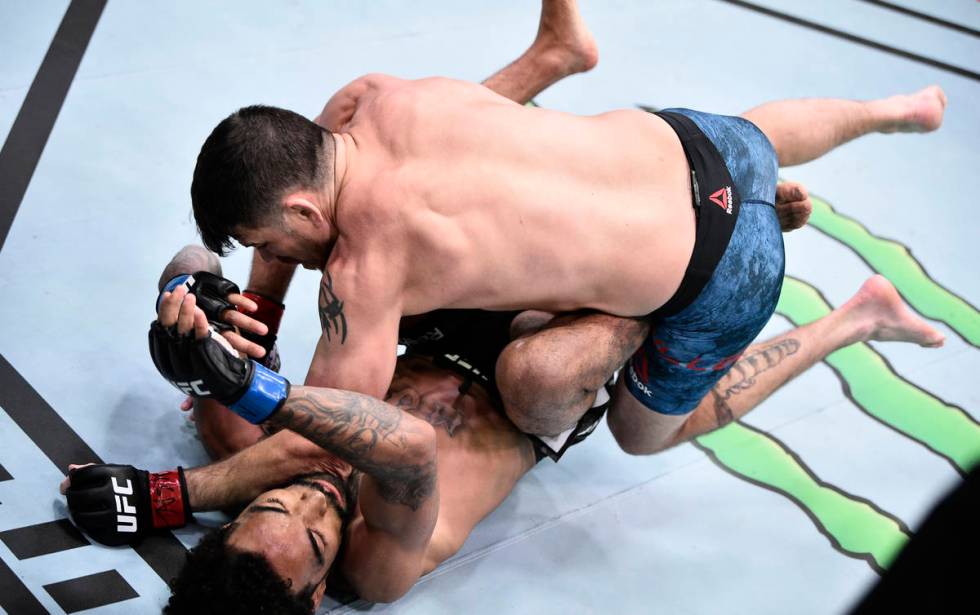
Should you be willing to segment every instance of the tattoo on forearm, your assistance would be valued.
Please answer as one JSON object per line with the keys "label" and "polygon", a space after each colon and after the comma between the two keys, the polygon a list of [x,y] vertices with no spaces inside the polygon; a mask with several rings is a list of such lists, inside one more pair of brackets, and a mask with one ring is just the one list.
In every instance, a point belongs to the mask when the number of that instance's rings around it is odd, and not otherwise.
{"label": "tattoo on forearm", "polygon": [[800,342],[793,338],[787,338],[770,345],[759,348],[739,359],[732,367],[728,375],[711,390],[714,412],[718,428],[733,421],[735,417],[728,401],[731,397],[749,389],[756,384],[758,376],[782,363],[786,358],[796,353],[800,347]]}
{"label": "tattoo on forearm", "polygon": [[452,438],[458,430],[465,428],[464,412],[454,406],[430,400],[424,400],[419,391],[406,381],[395,379],[390,387],[386,401],[429,423],[437,429],[443,428]]}
{"label": "tattoo on forearm", "polygon": [[334,293],[331,273],[325,272],[325,279],[321,281],[319,294],[318,309],[321,326],[328,341],[332,341],[333,336],[338,336],[341,344],[346,341],[348,330],[346,318],[343,310],[344,302]]}
{"label": "tattoo on forearm", "polygon": [[436,470],[434,461],[415,463],[398,454],[407,448],[406,429],[402,424],[403,412],[371,397],[337,390],[319,389],[314,391],[301,391],[290,396],[281,409],[270,417],[270,422],[295,431],[373,477],[377,481],[380,495],[387,501],[408,506],[415,511],[432,494],[435,484]]}

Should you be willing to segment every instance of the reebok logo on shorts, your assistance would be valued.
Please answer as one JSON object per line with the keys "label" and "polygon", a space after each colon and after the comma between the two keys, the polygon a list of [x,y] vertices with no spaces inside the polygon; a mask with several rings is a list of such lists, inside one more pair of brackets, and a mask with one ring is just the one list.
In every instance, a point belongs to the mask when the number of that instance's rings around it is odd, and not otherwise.
{"label": "reebok logo on shorts", "polygon": [[709,195],[709,199],[723,209],[729,216],[732,212],[732,204],[733,199],[731,186],[726,186]]}

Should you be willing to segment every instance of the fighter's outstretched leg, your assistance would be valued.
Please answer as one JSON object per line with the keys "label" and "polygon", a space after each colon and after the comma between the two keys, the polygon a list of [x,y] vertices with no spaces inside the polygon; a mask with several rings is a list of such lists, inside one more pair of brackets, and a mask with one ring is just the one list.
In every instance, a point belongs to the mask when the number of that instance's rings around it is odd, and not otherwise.
{"label": "fighter's outstretched leg", "polygon": [[947,100],[940,86],[933,85],[914,93],[869,101],[858,101],[838,99],[801,99],[770,102],[745,112],[741,116],[756,124],[771,141],[777,153],[780,167],[800,164],[816,159],[834,148],[858,137],[874,132],[886,133],[899,132],[931,132],[941,125]]}
{"label": "fighter's outstretched leg", "polygon": [[576,73],[588,71],[595,66],[598,60],[597,47],[579,12],[576,0],[543,0],[537,36],[531,46],[519,58],[484,81],[483,85],[495,92],[518,103],[525,104],[546,88],[565,77]]}
{"label": "fighter's outstretched leg", "polygon": [[656,413],[639,402],[626,390],[621,377],[607,420],[611,430],[623,450],[632,454],[652,454],[722,426],[743,416],[780,387],[837,349],[862,341],[899,341],[915,343],[928,348],[943,345],[944,336],[910,311],[904,304],[892,284],[879,274],[869,279],[849,301],[824,318],[762,343],[750,346],[728,372],[691,413],[679,416]]}

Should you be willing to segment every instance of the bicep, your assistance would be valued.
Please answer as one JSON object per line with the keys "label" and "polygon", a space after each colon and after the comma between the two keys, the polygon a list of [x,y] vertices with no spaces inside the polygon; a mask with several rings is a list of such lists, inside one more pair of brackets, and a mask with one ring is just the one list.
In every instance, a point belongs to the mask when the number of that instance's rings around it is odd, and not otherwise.
{"label": "bicep", "polygon": [[346,282],[347,278],[342,277],[336,280],[327,271],[321,281],[318,304],[321,327],[321,335],[306,381],[306,385],[327,387],[360,392],[380,399],[384,397],[393,374],[396,358],[400,306],[390,294],[366,286]]}

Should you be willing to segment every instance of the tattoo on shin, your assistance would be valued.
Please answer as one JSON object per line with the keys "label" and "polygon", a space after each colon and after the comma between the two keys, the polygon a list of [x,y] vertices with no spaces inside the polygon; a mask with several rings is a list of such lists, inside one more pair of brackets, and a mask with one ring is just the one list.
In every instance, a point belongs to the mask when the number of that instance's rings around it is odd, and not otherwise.
{"label": "tattoo on shin", "polygon": [[331,273],[325,272],[325,279],[321,281],[319,296],[319,315],[321,326],[329,342],[335,334],[339,336],[341,345],[346,341],[348,331],[346,319],[343,309],[345,303],[334,293]]}
{"label": "tattoo on shin", "polygon": [[415,511],[433,493],[436,471],[434,462],[413,463],[406,460],[398,451],[407,447],[405,429],[402,423],[403,412],[374,398],[338,390],[320,389],[314,392],[303,391],[291,396],[279,411],[272,415],[271,422],[294,431],[335,454],[377,480],[380,495],[387,501],[408,506]]}
{"label": "tattoo on shin", "polygon": [[756,377],[782,363],[784,359],[796,353],[800,347],[800,342],[793,338],[787,338],[775,343],[758,348],[740,358],[733,366],[722,382],[718,383],[711,391],[714,403],[715,416],[718,426],[724,425],[734,420],[734,413],[727,402],[731,397],[749,389],[757,382]]}
{"label": "tattoo on shin", "polygon": [[445,429],[449,436],[453,437],[455,433],[465,427],[464,414],[459,408],[439,402],[424,399],[418,390],[406,381],[396,378],[389,389],[388,395],[385,400],[389,403],[398,407],[426,421],[437,429]]}

